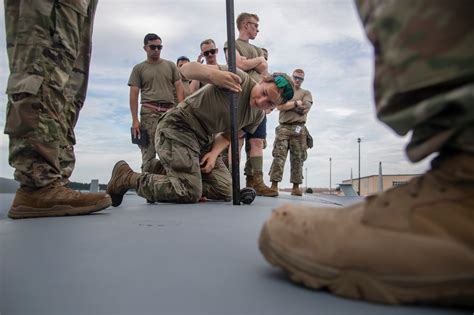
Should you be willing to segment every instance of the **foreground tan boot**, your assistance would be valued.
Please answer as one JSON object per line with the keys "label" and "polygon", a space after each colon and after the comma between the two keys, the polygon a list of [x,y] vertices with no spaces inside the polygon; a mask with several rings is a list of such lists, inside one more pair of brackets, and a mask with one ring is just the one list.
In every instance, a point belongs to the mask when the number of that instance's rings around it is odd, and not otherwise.
{"label": "foreground tan boot", "polygon": [[9,211],[8,216],[12,219],[34,218],[43,217],[78,215],[88,214],[99,211],[108,207],[111,205],[111,197],[104,193],[81,193],[64,186],[59,180],[39,189],[35,189],[23,187],[17,190],[12,206]]}
{"label": "foreground tan boot", "polygon": [[273,197],[278,196],[278,192],[271,189],[270,187],[266,186],[263,180],[263,173],[259,172],[256,172],[253,177],[253,184],[252,188],[254,188],[256,192],[257,196],[262,196]]}
{"label": "foreground tan boot", "polygon": [[315,208],[288,205],[275,210],[262,229],[259,242],[260,250],[270,263],[287,271],[293,280],[311,288],[326,288],[334,293],[345,297],[392,304],[405,303],[417,303],[467,305],[474,305],[474,155],[463,154],[441,162],[425,175],[414,179],[407,184],[370,198],[363,202],[347,208]]}
{"label": "foreground tan boot", "polygon": [[302,191],[300,187],[299,189],[299,184],[293,184],[293,186],[291,194],[292,195],[298,196],[302,196]]}
{"label": "foreground tan boot", "polygon": [[125,161],[120,161],[115,164],[113,169],[111,178],[107,186],[107,193],[111,196],[112,200],[112,206],[115,207],[119,206],[122,202],[124,194],[130,189],[138,187],[138,180],[140,175],[139,173],[135,173]]}

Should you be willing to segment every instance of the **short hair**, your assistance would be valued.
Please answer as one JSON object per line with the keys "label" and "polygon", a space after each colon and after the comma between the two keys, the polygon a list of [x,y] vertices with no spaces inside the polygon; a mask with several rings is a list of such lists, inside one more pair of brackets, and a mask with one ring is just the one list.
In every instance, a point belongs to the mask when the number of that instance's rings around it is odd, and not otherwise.
{"label": "short hair", "polygon": [[178,66],[179,61],[184,60],[188,61],[189,63],[190,61],[190,59],[186,56],[181,56],[177,58],[176,63]]}
{"label": "short hair", "polygon": [[144,45],[147,45],[149,41],[158,40],[162,41],[162,39],[156,34],[153,33],[149,33],[145,35],[144,40]]}
{"label": "short hair", "polygon": [[259,17],[255,14],[253,14],[244,12],[238,15],[236,22],[238,31],[239,30],[240,30],[244,21],[245,21],[248,19],[253,18],[257,21],[259,21]]}
{"label": "short hair", "polygon": [[200,48],[202,48],[203,45],[208,44],[213,44],[215,47],[216,45],[213,39],[205,39],[207,40],[203,40],[200,44]]}
{"label": "short hair", "polygon": [[292,72],[296,72],[301,73],[304,75],[305,74],[304,70],[303,70],[299,68],[296,69]]}

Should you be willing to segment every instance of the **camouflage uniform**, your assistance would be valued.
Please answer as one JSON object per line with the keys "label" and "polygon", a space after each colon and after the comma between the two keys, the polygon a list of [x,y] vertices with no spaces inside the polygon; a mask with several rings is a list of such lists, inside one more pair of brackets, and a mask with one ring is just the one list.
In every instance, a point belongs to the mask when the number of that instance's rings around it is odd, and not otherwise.
{"label": "camouflage uniform", "polygon": [[142,163],[141,168],[142,172],[151,172],[153,166],[156,162],[157,158],[156,159],[155,138],[155,133],[159,119],[165,114],[165,112],[154,110],[156,109],[147,108],[142,106],[140,110],[140,128],[144,129],[148,135],[148,143],[145,145],[138,145],[141,151],[142,159]]}
{"label": "camouflage uniform", "polygon": [[[144,173],[139,176],[137,191],[138,195],[152,201],[182,203],[191,203],[198,202],[201,196],[213,199],[230,201],[232,196],[232,188],[231,175],[220,155],[217,157],[215,165],[210,173],[201,173],[200,164],[201,158],[212,149],[214,136],[222,132],[230,135],[230,129],[228,95],[226,91],[213,85],[208,84],[187,98],[176,107],[167,112],[158,123],[155,136],[155,147],[161,164],[165,171],[164,174],[158,174]],[[241,79],[242,91],[239,96],[237,122],[239,128],[253,133],[265,116],[263,110],[249,106],[250,93],[256,83],[244,72],[236,70]],[[227,70],[227,66],[218,66],[222,70]]]}
{"label": "camouflage uniform", "polygon": [[159,63],[151,64],[146,61],[140,63],[134,66],[128,82],[128,86],[134,86],[140,88],[140,101],[141,105],[140,112],[140,128],[147,131],[149,142],[145,145],[139,145],[142,157],[142,172],[151,172],[154,164],[157,164],[155,145],[155,133],[158,121],[169,109],[175,107],[175,93],[174,81],[175,82],[181,79],[178,69],[174,62],[162,58]]}
{"label": "camouflage uniform", "polygon": [[474,109],[473,102],[474,82],[474,20],[471,15],[474,10],[474,2],[467,0],[448,1],[440,0],[396,1],[367,1],[358,1],[359,12],[368,37],[375,47],[375,74],[374,85],[377,117],[401,135],[405,135],[412,129],[411,139],[407,147],[407,154],[410,160],[416,162],[435,152],[447,150],[474,152]]}
{"label": "camouflage uniform", "polygon": [[35,187],[43,187],[59,179],[67,182],[73,170],[75,162],[73,147],[75,143],[74,128],[85,99],[90,61],[92,29],[97,0],[67,1],[37,0],[33,7],[29,1],[17,0],[5,0],[6,38],[10,72],[7,88],[8,99],[5,132],[10,137],[9,162],[15,169],[14,177],[22,186]]}
{"label": "camouflage uniform", "polygon": [[215,166],[210,173],[201,173],[200,166],[200,160],[212,147],[213,136],[202,138],[198,136],[184,124],[180,118],[169,114],[167,118],[158,123],[155,145],[160,161],[166,172],[164,176],[160,174],[145,174],[140,177],[137,191],[139,195],[149,200],[178,203],[190,203],[197,202],[202,195],[212,199],[230,201],[232,196],[232,183],[230,173],[222,160],[221,155],[217,158]]}
{"label": "camouflage uniform", "polygon": [[[290,150],[290,182],[294,184],[302,184],[303,176],[303,164],[307,157],[308,141],[309,133],[305,125],[307,117],[307,113],[302,115],[290,110],[286,111],[280,111],[279,118],[279,126],[276,127],[274,145],[272,154],[274,158],[269,173],[271,182],[281,182],[288,153]],[[292,101],[301,100],[307,108],[311,108],[312,104],[312,96],[310,92],[301,88],[296,90]]]}

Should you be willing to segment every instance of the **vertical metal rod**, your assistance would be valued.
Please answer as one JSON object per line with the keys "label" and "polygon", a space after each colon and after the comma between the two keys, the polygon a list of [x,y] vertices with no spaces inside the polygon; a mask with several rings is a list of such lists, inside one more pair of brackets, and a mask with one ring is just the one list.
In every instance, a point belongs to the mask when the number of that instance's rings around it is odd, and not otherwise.
{"label": "vertical metal rod", "polygon": [[307,177],[308,179],[307,174],[307,168],[305,168],[305,179],[306,185],[305,184],[306,187],[305,192],[306,194],[308,190]]}
{"label": "vertical metal rod", "polygon": [[360,148],[361,138],[359,138],[357,139],[358,145],[358,193],[359,197],[360,195],[361,187],[360,189],[361,184],[360,169]]}
{"label": "vertical metal rod", "polygon": [[[232,181],[233,195],[233,205],[240,205],[240,180],[238,139],[237,118],[238,114],[237,110],[238,98],[238,94],[230,92],[229,95],[230,104],[231,140]],[[236,73],[235,37],[234,16],[234,0],[226,0],[227,35],[228,52],[228,67],[230,72]]]}
{"label": "vertical metal rod", "polygon": [[329,161],[330,166],[329,179],[329,194],[332,194],[332,159],[330,156]]}

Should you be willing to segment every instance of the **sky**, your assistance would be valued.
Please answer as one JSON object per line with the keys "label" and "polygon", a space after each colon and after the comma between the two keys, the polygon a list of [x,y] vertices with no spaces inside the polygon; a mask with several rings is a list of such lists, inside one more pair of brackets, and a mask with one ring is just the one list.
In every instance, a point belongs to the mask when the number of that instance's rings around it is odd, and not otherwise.
{"label": "sky", "polygon": [[[349,0],[294,0],[290,1],[250,0],[234,0],[235,19],[240,12],[256,13],[260,19],[259,33],[252,43],[269,50],[269,67],[271,72],[281,71],[290,74],[297,68],[303,68],[306,74],[302,87],[312,93],[314,104],[308,115],[307,126],[314,139],[314,147],[308,151],[308,158],[305,163],[303,186],[316,187],[333,187],[345,180],[358,177],[358,164],[359,148],[356,138],[360,138],[360,177],[378,174],[380,161],[385,174],[415,174],[424,172],[428,167],[428,161],[413,164],[407,160],[404,149],[409,135],[402,138],[376,119],[372,92],[373,60],[372,48],[366,37],[353,2]],[[143,47],[143,37],[150,32],[158,34],[163,40],[162,58],[174,61],[182,54],[195,61],[200,51],[199,44],[203,39],[213,38],[219,48],[218,63],[226,63],[222,48],[227,36],[225,0],[100,0],[97,8],[94,28],[92,57],[87,98],[75,130],[77,141],[75,148],[77,162],[71,181],[86,182],[98,178],[100,183],[108,183],[114,163],[123,159],[136,171],[140,171],[141,155],[138,146],[131,144],[130,135],[131,118],[128,99],[129,88],[127,84],[133,66],[147,59]],[[3,1],[0,5],[0,44],[0,91],[0,177],[13,178],[13,169],[8,164],[8,138],[4,133],[7,97],[4,93],[9,73],[6,52]],[[264,152],[264,179],[269,184],[268,174],[272,160],[271,154],[279,112],[268,114],[267,135],[268,148]],[[291,187],[289,180],[290,165],[288,157],[281,187]],[[241,185],[246,181],[241,173]]]}

